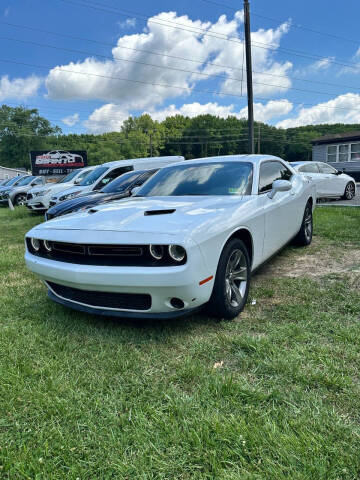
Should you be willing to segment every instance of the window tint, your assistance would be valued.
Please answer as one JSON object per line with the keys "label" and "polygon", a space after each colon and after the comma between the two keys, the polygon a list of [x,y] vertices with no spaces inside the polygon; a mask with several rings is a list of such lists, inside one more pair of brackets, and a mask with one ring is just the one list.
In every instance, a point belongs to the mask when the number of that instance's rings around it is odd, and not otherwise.
{"label": "window tint", "polygon": [[275,161],[268,161],[261,164],[260,170],[259,187],[259,193],[270,191],[275,180],[290,180],[292,176],[292,172],[285,166],[281,162]]}
{"label": "window tint", "polygon": [[29,177],[24,177],[23,180],[21,180],[18,184],[17,182],[17,186],[24,186],[29,184],[33,181],[35,177],[31,176],[27,176]]}
{"label": "window tint", "polygon": [[81,181],[79,185],[82,186],[87,186],[91,185],[103,175],[108,169],[108,167],[104,166],[99,166],[88,175]]}
{"label": "window tint", "polygon": [[78,170],[74,170],[58,182],[59,183],[65,183],[70,181],[71,180],[79,173]]}
{"label": "window tint", "polygon": [[98,184],[97,184],[95,189],[97,190],[101,189],[110,182],[124,173],[133,170],[133,166],[124,166],[126,167],[122,167],[111,170],[108,174],[103,177]]}
{"label": "window tint", "polygon": [[320,173],[328,174],[332,174],[336,173],[336,169],[329,165],[322,163],[317,164],[319,165]]}
{"label": "window tint", "polygon": [[181,165],[168,167],[161,169],[142,186],[136,196],[183,196],[230,195],[250,195],[252,186],[252,163],[233,161],[224,162],[220,162],[196,163],[198,164],[183,162]]}
{"label": "window tint", "polygon": [[138,171],[134,172],[128,172],[115,179],[111,182],[106,185],[101,191],[105,193],[117,193],[125,191],[129,186],[133,184],[139,177],[142,177],[142,173]]}
{"label": "window tint", "polygon": [[299,172],[308,173],[319,173],[319,171],[318,167],[316,163],[312,163],[310,164],[305,164],[298,168]]}

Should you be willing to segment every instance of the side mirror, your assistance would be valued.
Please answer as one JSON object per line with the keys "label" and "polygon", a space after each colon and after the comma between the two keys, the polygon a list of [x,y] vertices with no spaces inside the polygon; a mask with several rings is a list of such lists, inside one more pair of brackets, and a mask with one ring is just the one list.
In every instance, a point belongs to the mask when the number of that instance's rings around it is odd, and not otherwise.
{"label": "side mirror", "polygon": [[337,170],[335,174],[336,175],[340,175],[344,173],[344,170]]}
{"label": "side mirror", "polygon": [[272,190],[267,194],[270,199],[274,198],[274,197],[277,192],[282,192],[289,191],[292,189],[292,185],[290,181],[286,180],[275,180],[272,185]]}
{"label": "side mirror", "polygon": [[74,182],[74,185],[76,185],[80,184],[80,180],[78,179],[77,178]]}
{"label": "side mirror", "polygon": [[140,189],[141,187],[139,186],[134,187],[131,191],[131,196],[137,195],[136,194]]}

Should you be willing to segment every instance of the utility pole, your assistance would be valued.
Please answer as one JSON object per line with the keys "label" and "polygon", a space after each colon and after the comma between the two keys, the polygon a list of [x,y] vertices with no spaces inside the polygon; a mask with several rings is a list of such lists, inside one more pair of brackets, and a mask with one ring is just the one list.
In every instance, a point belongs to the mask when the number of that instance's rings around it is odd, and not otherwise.
{"label": "utility pole", "polygon": [[260,154],[261,137],[261,131],[260,122],[258,125],[258,144],[257,153]]}
{"label": "utility pole", "polygon": [[253,95],[252,72],[251,42],[250,17],[250,9],[249,0],[244,0],[244,22],[245,36],[246,58],[247,84],[248,110],[248,117],[249,139],[249,153],[251,154],[255,153],[254,148],[254,126],[253,103]]}
{"label": "utility pole", "polygon": [[154,156],[153,155],[153,146],[152,137],[152,133],[150,133],[150,157]]}

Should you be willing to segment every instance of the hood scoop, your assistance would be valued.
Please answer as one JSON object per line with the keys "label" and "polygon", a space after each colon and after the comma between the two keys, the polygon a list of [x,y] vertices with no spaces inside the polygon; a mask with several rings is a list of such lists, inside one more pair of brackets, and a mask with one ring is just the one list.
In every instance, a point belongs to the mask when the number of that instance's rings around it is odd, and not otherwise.
{"label": "hood scoop", "polygon": [[175,212],[177,210],[175,209],[161,209],[156,210],[149,210],[144,212],[144,216],[148,216],[163,215],[171,214]]}

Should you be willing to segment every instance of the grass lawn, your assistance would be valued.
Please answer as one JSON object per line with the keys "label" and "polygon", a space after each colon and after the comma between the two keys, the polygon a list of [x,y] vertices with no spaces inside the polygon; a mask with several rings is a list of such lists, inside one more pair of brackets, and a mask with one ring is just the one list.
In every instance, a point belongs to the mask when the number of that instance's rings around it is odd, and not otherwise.
{"label": "grass lawn", "polygon": [[3,207],[0,211],[0,479],[57,479],[213,480],[360,479],[360,317],[359,264],[354,260],[345,271],[332,270],[316,277],[318,256],[324,252],[333,259],[345,252],[360,252],[360,209],[323,207],[315,211],[315,243],[307,249],[287,248],[276,261],[294,265],[304,255],[311,260],[309,270],[296,277],[259,272],[254,279],[249,299],[256,299],[256,305],[249,304],[239,319],[218,323],[202,314],[177,321],[146,322],[103,319],[69,310],[47,300],[44,286],[26,270],[23,259],[25,231],[42,220],[19,207],[13,212]]}

